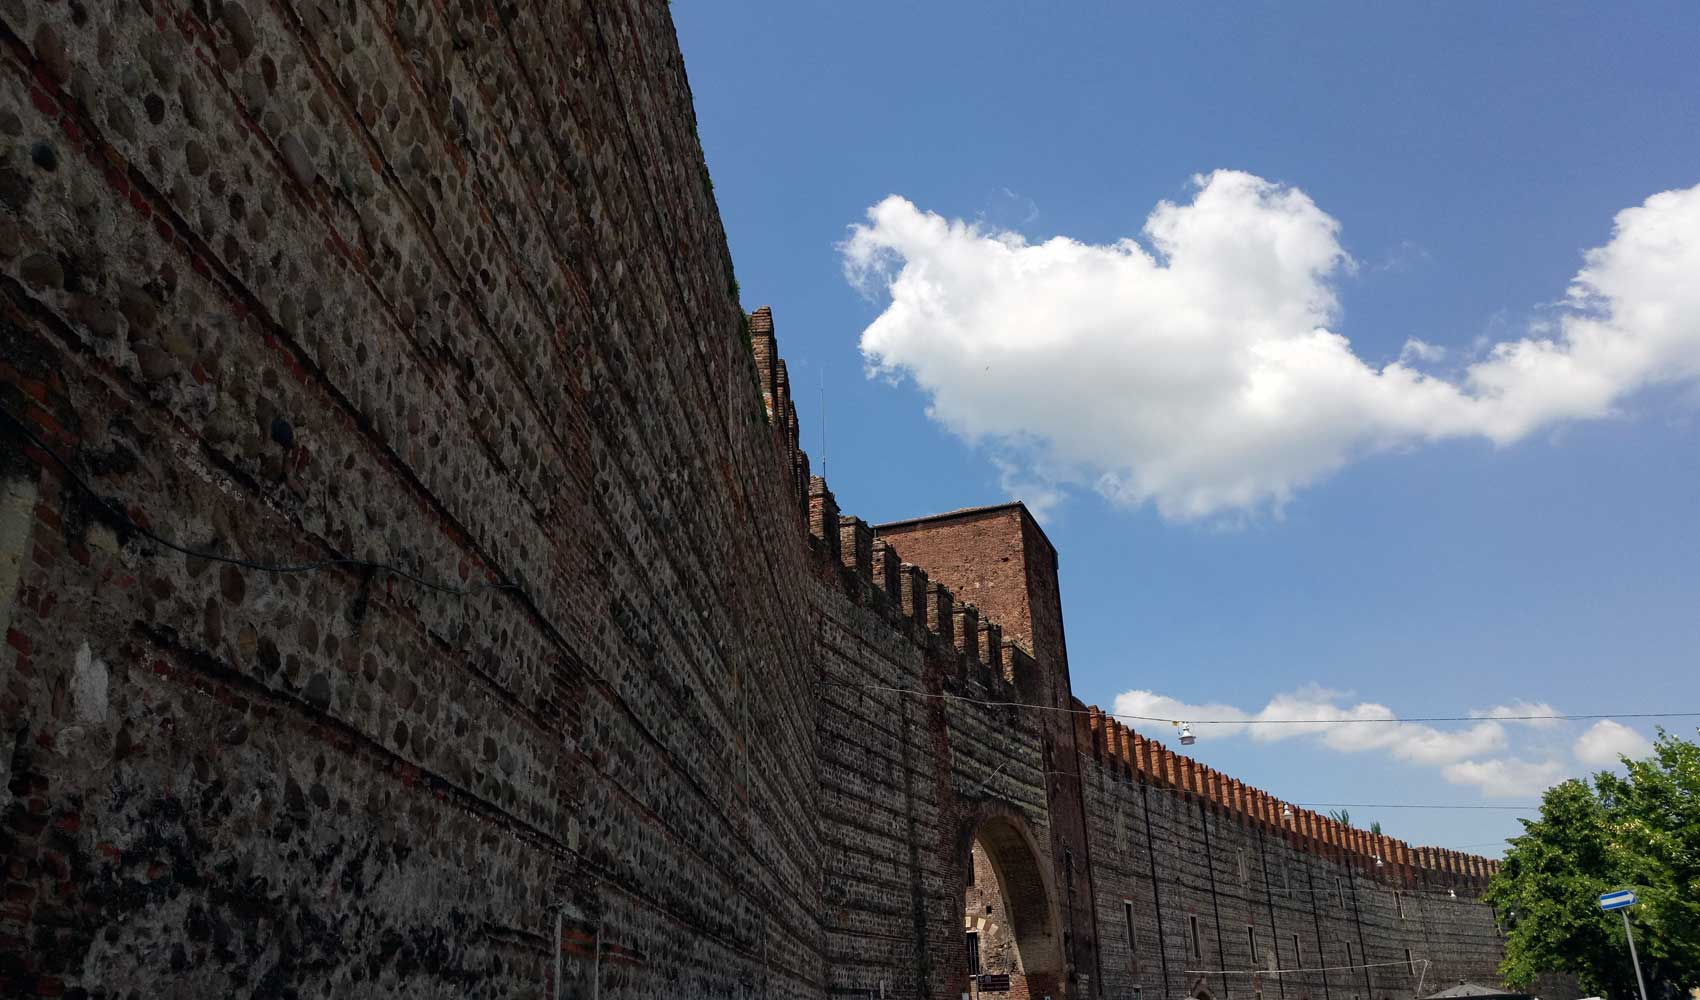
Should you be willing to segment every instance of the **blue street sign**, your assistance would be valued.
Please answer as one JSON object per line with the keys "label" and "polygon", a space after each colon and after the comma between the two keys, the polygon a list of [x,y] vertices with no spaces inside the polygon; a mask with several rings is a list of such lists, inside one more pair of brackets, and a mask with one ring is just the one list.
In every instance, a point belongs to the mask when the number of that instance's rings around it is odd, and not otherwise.
{"label": "blue street sign", "polygon": [[1638,901],[1635,893],[1631,890],[1619,890],[1602,894],[1598,898],[1600,908],[1605,911],[1611,911],[1625,908],[1635,905]]}

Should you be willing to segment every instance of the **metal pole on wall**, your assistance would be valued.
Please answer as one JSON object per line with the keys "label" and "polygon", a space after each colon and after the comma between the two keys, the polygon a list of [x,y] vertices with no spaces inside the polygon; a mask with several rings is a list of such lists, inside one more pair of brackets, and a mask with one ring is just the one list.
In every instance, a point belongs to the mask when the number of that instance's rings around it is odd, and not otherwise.
{"label": "metal pole on wall", "polygon": [[1635,946],[1627,906],[1621,910],[1633,966],[1635,970],[1641,1000],[1647,1000],[1647,993]]}

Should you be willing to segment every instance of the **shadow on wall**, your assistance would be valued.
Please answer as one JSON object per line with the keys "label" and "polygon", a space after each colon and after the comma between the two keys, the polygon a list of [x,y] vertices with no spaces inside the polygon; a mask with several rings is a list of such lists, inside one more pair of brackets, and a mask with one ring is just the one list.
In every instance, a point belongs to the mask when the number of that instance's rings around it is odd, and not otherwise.
{"label": "shadow on wall", "polygon": [[1062,997],[1065,947],[1058,931],[1058,913],[1032,838],[1019,818],[995,814],[977,823],[964,864],[964,895],[965,969],[970,994],[995,994],[1015,998]]}

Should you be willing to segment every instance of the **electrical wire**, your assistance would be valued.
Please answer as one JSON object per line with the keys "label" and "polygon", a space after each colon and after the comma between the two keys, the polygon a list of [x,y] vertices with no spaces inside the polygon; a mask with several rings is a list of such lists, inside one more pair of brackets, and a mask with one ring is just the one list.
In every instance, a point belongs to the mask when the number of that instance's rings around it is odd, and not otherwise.
{"label": "electrical wire", "polygon": [[[1318,719],[1186,719],[1189,725],[1334,725],[1358,723],[1403,723],[1529,721],[1586,721],[1607,719],[1664,718],[1700,718],[1700,711],[1679,711],[1675,712],[1623,712],[1588,714],[1533,714],[1529,715],[1394,717]],[[883,691],[919,697],[952,700],[993,707],[1007,706],[1082,716],[1098,715],[1107,718],[1178,725],[1183,721],[1174,718],[1041,705],[1021,702],[978,699],[946,692],[931,692],[891,685],[859,684],[826,678],[822,683],[855,689]]]}
{"label": "electrical wire", "polygon": [[[267,563],[186,546],[168,539],[132,518],[115,498],[102,495],[89,484],[62,455],[37,436],[22,419],[3,407],[0,411],[18,432],[57,464],[71,482],[103,508],[125,528],[166,548],[191,557],[277,574],[296,574],[341,567],[388,573],[433,591],[463,597],[486,590],[511,590],[524,593],[520,584],[505,581],[483,582],[463,587],[427,579],[395,564],[357,558],[341,557],[300,564]],[[1626,712],[1587,714],[1545,714],[1482,716],[1387,717],[1331,719],[1188,719],[1191,725],[1258,725],[1513,721],[1585,721],[1626,718],[1700,718],[1700,711],[1686,712]],[[977,699],[941,692],[936,693],[885,685],[858,685],[826,678],[821,682],[846,687],[960,701],[987,706],[1009,706],[1076,715],[1092,715],[1093,711],[1016,702]],[[1179,720],[1125,713],[1097,712],[1103,717],[1178,725]],[[1384,808],[1418,808],[1413,806],[1388,805]],[[1311,805],[1343,805],[1336,803],[1315,803]],[[1474,808],[1512,808],[1484,806]]]}
{"label": "electrical wire", "polygon": [[[1537,812],[1540,808],[1539,804],[1515,805],[1470,804],[1376,803],[1307,802],[1286,800],[1277,800],[1288,806],[1314,807],[1461,810],[1509,810],[1527,812]],[[1148,785],[1149,791],[1180,796],[1197,796],[1198,792],[1187,789]],[[1081,758],[1089,762],[1098,763],[1097,759],[1082,751],[1075,751]],[[1069,772],[1045,771],[1046,775],[1071,776]]]}
{"label": "electrical wire", "polygon": [[525,592],[519,584],[508,582],[484,582],[462,587],[422,577],[398,565],[357,558],[340,557],[305,563],[272,563],[247,559],[183,545],[165,537],[131,517],[117,499],[100,494],[73,468],[69,461],[35,434],[23,420],[4,407],[0,411],[28,441],[54,461],[64,473],[65,478],[95,502],[122,527],[163,547],[191,557],[273,574],[300,574],[336,568],[344,568],[391,574],[429,590],[463,598],[487,590]]}
{"label": "electrical wire", "polygon": [[1515,805],[1473,804],[1421,804],[1399,803],[1351,803],[1329,802],[1296,802],[1292,804],[1308,807],[1334,807],[1404,809],[1490,810],[1537,811],[1541,808],[1539,804]]}

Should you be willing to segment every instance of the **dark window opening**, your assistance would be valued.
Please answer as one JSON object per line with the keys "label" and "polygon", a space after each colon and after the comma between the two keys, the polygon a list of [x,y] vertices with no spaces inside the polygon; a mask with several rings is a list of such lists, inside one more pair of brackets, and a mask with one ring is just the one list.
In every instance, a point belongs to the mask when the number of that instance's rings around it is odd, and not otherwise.
{"label": "dark window opening", "polygon": [[1198,918],[1194,915],[1189,917],[1192,953],[1194,958],[1202,958],[1201,941],[1198,922]]}
{"label": "dark window opening", "polygon": [[1304,968],[1299,935],[1295,934],[1292,938],[1293,942],[1295,961],[1295,967],[1300,969]]}
{"label": "dark window opening", "polygon": [[1126,927],[1127,943],[1130,956],[1130,965],[1131,971],[1138,973],[1138,951],[1136,939],[1133,908],[1132,900],[1124,900],[1124,915]]}
{"label": "dark window opening", "polygon": [[1257,937],[1255,930],[1255,926],[1248,926],[1248,940],[1251,960],[1255,963],[1259,960]]}
{"label": "dark window opening", "polygon": [[969,974],[976,977],[981,973],[980,938],[978,932],[969,931],[966,935],[967,964]]}
{"label": "dark window opening", "polygon": [[1407,948],[1405,951],[1405,957],[1408,970],[1410,974],[1415,975],[1416,971],[1411,951]]}

